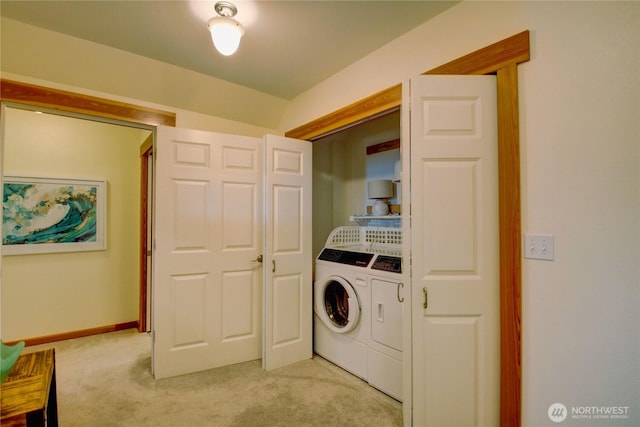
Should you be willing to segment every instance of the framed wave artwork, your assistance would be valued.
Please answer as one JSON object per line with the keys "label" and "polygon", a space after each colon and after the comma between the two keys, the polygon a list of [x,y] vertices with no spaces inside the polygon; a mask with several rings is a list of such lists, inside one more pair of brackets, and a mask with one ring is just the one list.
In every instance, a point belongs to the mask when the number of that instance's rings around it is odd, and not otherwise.
{"label": "framed wave artwork", "polygon": [[106,249],[106,195],[107,185],[106,180],[95,180],[6,176],[2,181],[3,212],[2,225],[2,255],[14,255],[101,250]]}

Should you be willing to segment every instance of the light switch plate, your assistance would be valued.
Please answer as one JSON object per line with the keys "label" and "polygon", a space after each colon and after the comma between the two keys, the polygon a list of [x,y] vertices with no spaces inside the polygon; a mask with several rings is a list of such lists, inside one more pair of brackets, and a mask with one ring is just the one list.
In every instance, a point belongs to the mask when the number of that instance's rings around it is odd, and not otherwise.
{"label": "light switch plate", "polygon": [[530,259],[546,260],[553,261],[554,259],[554,235],[526,234],[524,241],[524,257]]}

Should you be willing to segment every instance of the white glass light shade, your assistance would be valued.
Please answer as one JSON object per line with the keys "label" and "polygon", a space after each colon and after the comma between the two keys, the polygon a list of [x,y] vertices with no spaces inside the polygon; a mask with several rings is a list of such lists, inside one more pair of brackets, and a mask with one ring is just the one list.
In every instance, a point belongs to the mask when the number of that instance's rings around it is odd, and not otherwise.
{"label": "white glass light shade", "polygon": [[235,20],[229,17],[220,16],[211,19],[208,23],[208,27],[211,34],[212,40],[216,48],[222,55],[229,56],[236,52],[239,46],[241,38],[244,33],[243,27]]}

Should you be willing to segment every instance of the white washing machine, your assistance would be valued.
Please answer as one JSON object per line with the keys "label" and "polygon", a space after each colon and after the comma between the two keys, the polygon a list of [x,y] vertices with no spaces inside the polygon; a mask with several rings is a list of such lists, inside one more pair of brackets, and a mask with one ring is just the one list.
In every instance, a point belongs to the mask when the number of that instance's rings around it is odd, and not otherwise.
{"label": "white washing machine", "polygon": [[367,358],[370,316],[369,311],[369,301],[370,297],[367,280],[367,268],[374,254],[325,248],[317,258],[314,285],[314,350],[317,354],[359,377],[367,380]]}
{"label": "white washing machine", "polygon": [[397,399],[402,401],[402,325],[403,315],[401,298],[401,230],[378,227],[338,227],[330,235],[323,250],[316,260],[314,291],[314,352],[368,382],[373,386]]}

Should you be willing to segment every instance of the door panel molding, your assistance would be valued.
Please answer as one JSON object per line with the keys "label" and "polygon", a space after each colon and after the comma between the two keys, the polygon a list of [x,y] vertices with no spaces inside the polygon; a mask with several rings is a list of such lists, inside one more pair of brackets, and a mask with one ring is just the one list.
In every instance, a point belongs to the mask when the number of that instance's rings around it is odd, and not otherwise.
{"label": "door panel molding", "polygon": [[[530,31],[527,30],[497,42],[430,70],[422,74],[497,74],[498,116],[498,143],[500,242],[500,301],[501,331],[500,397],[500,422],[502,426],[521,426],[521,418],[521,254],[520,142],[519,137],[518,82],[517,65],[530,60]],[[324,134],[332,133],[373,117],[382,116],[399,108],[402,96],[402,85],[396,85],[286,132],[286,136],[301,139],[313,140]]]}

